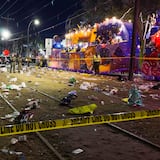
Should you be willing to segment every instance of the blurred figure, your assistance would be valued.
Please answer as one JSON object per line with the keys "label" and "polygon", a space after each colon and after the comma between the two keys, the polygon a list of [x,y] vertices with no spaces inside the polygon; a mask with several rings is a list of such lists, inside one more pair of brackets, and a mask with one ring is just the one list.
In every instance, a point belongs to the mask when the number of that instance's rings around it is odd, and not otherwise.
{"label": "blurred figure", "polygon": [[10,59],[10,73],[13,73],[11,72],[15,73],[16,61],[16,56],[13,54]]}
{"label": "blurred figure", "polygon": [[96,53],[93,57],[93,67],[95,74],[99,74],[99,67],[101,62],[101,58],[99,53],[98,55],[97,51]]}
{"label": "blurred figure", "polygon": [[31,58],[30,57],[26,57],[26,62],[28,67],[29,67],[31,62]]}
{"label": "blurred figure", "polygon": [[19,71],[19,74],[22,69],[22,56],[20,54],[17,59],[18,67],[18,73]]}

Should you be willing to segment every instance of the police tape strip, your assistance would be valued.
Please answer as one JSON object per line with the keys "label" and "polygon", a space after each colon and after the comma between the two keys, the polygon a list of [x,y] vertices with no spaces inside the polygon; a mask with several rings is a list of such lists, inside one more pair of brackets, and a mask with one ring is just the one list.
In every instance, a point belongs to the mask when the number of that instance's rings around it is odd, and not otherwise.
{"label": "police tape strip", "polygon": [[0,126],[0,136],[7,136],[11,135],[28,133],[32,132],[45,131],[49,130],[66,128],[83,126],[94,125],[102,124],[106,123],[119,122],[126,121],[143,119],[150,118],[160,117],[160,110],[156,109],[158,110],[146,110],[131,112],[124,112],[111,114],[101,115],[90,116],[78,117],[71,118],[65,119],[51,120],[35,122],[26,123],[10,125],[2,126]]}

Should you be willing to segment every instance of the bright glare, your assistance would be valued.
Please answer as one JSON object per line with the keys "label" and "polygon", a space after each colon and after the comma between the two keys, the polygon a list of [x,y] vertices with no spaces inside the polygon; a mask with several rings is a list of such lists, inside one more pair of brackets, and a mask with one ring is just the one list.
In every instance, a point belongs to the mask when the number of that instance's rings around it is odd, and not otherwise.
{"label": "bright glare", "polygon": [[35,25],[39,25],[40,23],[41,22],[37,19],[35,19],[34,22]]}
{"label": "bright glare", "polygon": [[133,21],[129,19],[128,22],[131,23]]}
{"label": "bright glare", "polygon": [[10,38],[11,36],[11,32],[9,30],[5,29],[3,31],[2,29],[1,35],[3,40],[6,40]]}

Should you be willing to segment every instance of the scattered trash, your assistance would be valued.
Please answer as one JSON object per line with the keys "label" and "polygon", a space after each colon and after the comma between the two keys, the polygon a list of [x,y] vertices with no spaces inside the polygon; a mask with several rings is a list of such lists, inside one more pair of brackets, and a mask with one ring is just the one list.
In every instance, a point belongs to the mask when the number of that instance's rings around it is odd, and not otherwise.
{"label": "scattered trash", "polygon": [[72,151],[73,154],[78,154],[83,152],[83,150],[79,148]]}
{"label": "scattered trash", "polygon": [[153,84],[152,83],[146,84],[148,83],[141,85],[138,86],[139,91],[140,90],[144,90],[142,91],[148,92],[153,86]]}
{"label": "scattered trash", "polygon": [[69,94],[67,95],[72,96],[73,100],[75,98],[77,98],[77,92],[78,91],[74,90],[67,93]]}
{"label": "scattered trash", "polygon": [[22,88],[26,88],[26,86],[25,82],[22,82],[21,85],[18,85]]}
{"label": "scattered trash", "polygon": [[70,85],[71,84],[75,84],[76,83],[76,79],[73,77],[72,76],[69,80]]}
{"label": "scattered trash", "polygon": [[117,93],[118,91],[118,89],[117,88],[113,88],[112,90],[111,88],[110,94],[113,95]]}
{"label": "scattered trash", "polygon": [[88,113],[93,114],[94,110],[98,107],[97,106],[96,104],[89,104],[91,105],[86,105],[78,107],[77,107],[70,109],[69,108],[69,113],[74,114],[83,114]]}
{"label": "scattered trash", "polygon": [[4,97],[4,95],[8,96],[10,94],[8,93],[10,92],[6,91],[2,93],[3,95]]}
{"label": "scattered trash", "polygon": [[21,113],[17,112],[13,112],[13,113],[5,115],[4,117],[1,117],[2,120],[7,119],[15,118]]}
{"label": "scattered trash", "polygon": [[98,85],[96,83],[84,82],[80,85],[80,89],[85,90],[91,89],[92,88]]}
{"label": "scattered trash", "polygon": [[117,94],[118,90],[117,88],[113,88],[113,89],[101,92],[104,94],[108,96]]}
{"label": "scattered trash", "polygon": [[37,82],[35,82],[35,84],[36,86],[41,85]]}
{"label": "scattered trash", "polygon": [[17,144],[15,143],[20,142],[27,141],[27,136],[25,135],[21,135],[23,136],[19,136],[17,140],[17,138],[12,138],[10,142],[11,142],[12,145]]}
{"label": "scattered trash", "polygon": [[13,145],[17,143],[18,141],[18,139],[14,138],[11,139],[11,144],[13,144]]}
{"label": "scattered trash", "polygon": [[25,135],[21,135],[23,136],[19,136],[18,139],[19,142],[26,141],[27,141],[27,136]]}
{"label": "scattered trash", "polygon": [[129,91],[128,104],[134,106],[142,106],[143,105],[142,102],[141,94],[140,94],[139,90],[138,90],[136,85],[132,85],[131,89]]}
{"label": "scattered trash", "polygon": [[110,93],[109,92],[103,91],[102,93],[108,96],[110,96]]}
{"label": "scattered trash", "polygon": [[21,89],[22,88],[18,85],[12,84],[10,85],[8,85],[7,88],[11,90],[15,90],[20,91]]}
{"label": "scattered trash", "polygon": [[160,96],[157,94],[150,94],[149,97],[150,95],[153,99],[158,100],[160,99]]}
{"label": "scattered trash", "polygon": [[98,100],[98,97],[94,96],[95,95],[92,95],[88,96],[88,99],[95,101]]}
{"label": "scattered trash", "polygon": [[104,105],[104,101],[100,101],[101,105]]}
{"label": "scattered trash", "polygon": [[117,80],[120,81],[127,81],[128,80],[127,76],[123,75],[118,75],[118,76]]}
{"label": "scattered trash", "polygon": [[22,155],[24,153],[22,152],[21,152],[9,150],[5,148],[1,149],[0,151],[6,154],[9,153],[7,154],[14,155],[12,154],[18,155]]}
{"label": "scattered trash", "polygon": [[1,82],[1,87],[0,88],[2,89],[6,89],[7,85],[3,82]]}
{"label": "scattered trash", "polygon": [[128,103],[128,98],[123,98],[122,101],[126,103]]}
{"label": "scattered trash", "polygon": [[60,106],[61,105],[69,106],[71,104],[71,100],[75,98],[72,98],[72,95],[67,95],[69,96],[66,96],[63,98],[62,99],[60,102]]}
{"label": "scattered trash", "polygon": [[40,108],[40,104],[41,100],[39,99],[27,99],[30,101],[26,104],[25,109],[25,110],[29,110],[33,109]]}
{"label": "scattered trash", "polygon": [[160,83],[158,83],[158,84],[153,86],[152,89],[158,89],[156,90],[160,89]]}
{"label": "scattered trash", "polygon": [[7,67],[2,67],[0,68],[1,72],[7,72]]}
{"label": "scattered trash", "polygon": [[20,98],[21,94],[22,93],[18,92],[15,98]]}
{"label": "scattered trash", "polygon": [[12,82],[16,82],[17,80],[16,76],[15,78],[12,78],[8,81]]}
{"label": "scattered trash", "polygon": [[60,100],[60,105],[70,106],[68,105],[70,105],[72,100],[76,98],[77,98],[77,93],[74,89],[74,91],[71,91],[67,93],[69,94]]}
{"label": "scattered trash", "polygon": [[35,77],[40,78],[41,78],[41,75],[39,74]]}
{"label": "scattered trash", "polygon": [[33,118],[33,113],[28,110],[22,110],[18,116],[16,118],[15,116],[14,122],[17,123],[25,123],[29,121],[29,120]]}

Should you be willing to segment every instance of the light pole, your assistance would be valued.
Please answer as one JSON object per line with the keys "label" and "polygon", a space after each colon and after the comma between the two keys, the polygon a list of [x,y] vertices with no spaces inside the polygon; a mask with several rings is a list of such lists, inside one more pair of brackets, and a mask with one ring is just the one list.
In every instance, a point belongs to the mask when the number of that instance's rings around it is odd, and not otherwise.
{"label": "light pole", "polygon": [[11,36],[11,32],[7,29],[3,29],[1,33],[1,40],[8,40]]}
{"label": "light pole", "polygon": [[32,23],[34,22],[35,25],[39,25],[39,23],[40,23],[38,19],[33,19],[35,20],[31,20],[28,25],[27,30],[27,57],[29,57],[29,30]]}
{"label": "light pole", "polygon": [[[2,28],[1,30],[0,28],[0,37],[1,41],[4,41],[4,45],[6,45],[3,47],[7,48],[8,46],[8,40],[9,40],[11,36],[11,32],[7,29]],[[1,50],[3,48],[1,45]]]}

